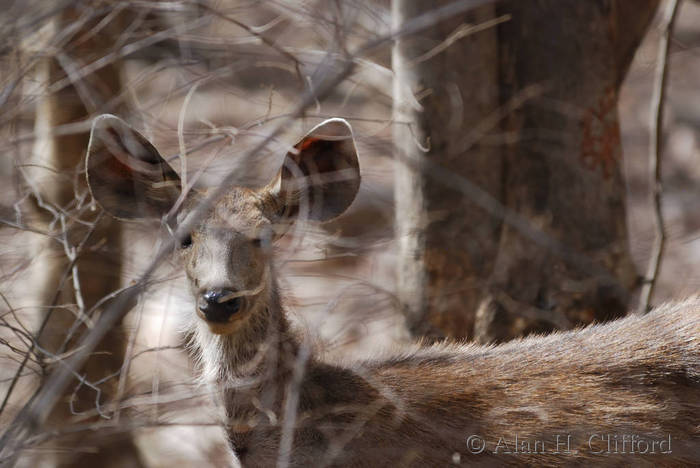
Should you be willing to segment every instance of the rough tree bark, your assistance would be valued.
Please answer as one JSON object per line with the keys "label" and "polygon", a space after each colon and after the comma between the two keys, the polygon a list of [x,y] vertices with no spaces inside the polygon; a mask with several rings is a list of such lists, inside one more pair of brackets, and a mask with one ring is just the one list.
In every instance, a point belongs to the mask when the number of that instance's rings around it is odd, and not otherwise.
{"label": "rough tree bark", "polygon": [[636,284],[638,278],[629,253],[625,208],[625,186],[622,176],[621,144],[617,108],[619,90],[637,47],[656,9],[658,1],[648,0],[632,3],[621,0],[586,2],[552,0],[532,2],[512,1],[499,4],[499,12],[512,14],[512,21],[501,26],[499,33],[501,57],[501,101],[506,102],[531,85],[542,85],[542,96],[529,100],[509,115],[503,126],[506,133],[517,136],[517,142],[505,147],[504,177],[506,190],[505,207],[523,217],[570,253],[575,253],[591,262],[572,261],[555,254],[552,246],[538,246],[507,223],[503,225],[496,264],[490,280],[490,293],[483,300],[477,313],[475,336],[479,341],[506,340],[518,335],[612,319],[626,314],[629,293]]}
{"label": "rough tree bark", "polygon": [[[496,27],[491,27],[475,33],[474,28],[494,20],[494,6],[485,6],[460,17],[445,21],[420,34],[400,39],[394,46],[392,63],[395,74],[394,87],[394,138],[397,154],[395,188],[397,237],[399,244],[398,267],[398,294],[407,316],[408,325],[414,334],[424,336],[469,335],[474,325],[474,315],[457,311],[476,310],[483,286],[481,271],[491,271],[496,251],[500,221],[470,202],[466,195],[448,187],[440,179],[425,176],[422,160],[426,158],[484,188],[499,199],[501,189],[501,158],[498,148],[480,145],[479,135],[489,127],[488,117],[498,109],[498,55]],[[449,2],[418,2],[411,0],[394,0],[392,7],[394,27],[398,28],[411,19]]]}
{"label": "rough tree bark", "polygon": [[[85,182],[84,158],[89,136],[87,130],[67,135],[52,135],[52,131],[63,125],[85,122],[98,113],[115,111],[114,100],[122,90],[120,61],[116,61],[82,77],[82,68],[113,51],[128,20],[128,15],[106,8],[107,3],[83,3],[80,8],[65,8],[58,13],[45,33],[49,41],[45,50],[33,53],[49,53],[37,63],[37,78],[44,88],[36,110],[35,128],[38,138],[33,148],[32,163],[27,171],[29,185],[35,197],[37,217],[43,228],[65,237],[68,249],[74,248],[77,255],[73,264],[64,247],[52,239],[44,238],[37,242],[37,276],[35,285],[46,323],[38,337],[39,346],[49,353],[45,358],[48,366],[55,366],[63,353],[69,353],[75,341],[96,318],[102,308],[89,312],[103,298],[120,287],[121,253],[121,231],[118,223],[100,215],[91,205]],[[108,433],[86,431],[74,436],[57,438],[47,449],[58,466],[141,466],[140,457],[129,433]],[[119,376],[95,386],[102,392],[99,398],[95,389],[76,381],[53,411],[48,428],[66,428],[76,413],[95,414],[97,400],[101,406],[115,399]],[[108,334],[83,369],[77,371],[91,384],[119,372],[123,364],[126,340],[123,328],[117,327]],[[101,416],[82,418],[81,424],[98,422]]]}
{"label": "rough tree bark", "polygon": [[[626,312],[628,295],[638,279],[628,249],[617,103],[619,88],[636,49],[657,7],[658,0],[639,1],[514,0],[499,3],[486,14],[496,18],[509,14],[510,20],[489,31],[487,50],[460,40],[447,49],[444,59],[417,63],[412,69],[404,65],[418,54],[406,44],[419,42],[419,38],[408,39],[394,48],[396,119],[411,121],[422,145],[429,135],[432,141],[480,141],[473,151],[465,154],[450,147],[432,145],[423,155],[405,129],[398,126],[395,136],[399,163],[396,178],[397,228],[399,239],[399,297],[411,312],[411,325],[424,321],[444,335],[471,338],[484,342],[503,340],[536,331],[542,332],[621,316]],[[465,177],[503,202],[506,217],[489,215],[419,167],[400,162],[420,155]],[[489,106],[479,107],[470,95],[463,95],[462,106],[473,111],[457,130],[446,125],[450,112],[432,96],[442,89],[458,87],[489,96]],[[418,100],[423,109],[404,113],[402,88],[419,84],[433,91],[423,93],[431,98]],[[467,58],[494,72],[485,75],[461,72],[455,56]],[[397,25],[417,12],[398,0],[393,5]],[[457,301],[438,300],[453,291],[460,281],[463,293]],[[475,167],[473,154],[483,158],[488,164]],[[430,38],[437,42],[447,36],[443,29]]]}

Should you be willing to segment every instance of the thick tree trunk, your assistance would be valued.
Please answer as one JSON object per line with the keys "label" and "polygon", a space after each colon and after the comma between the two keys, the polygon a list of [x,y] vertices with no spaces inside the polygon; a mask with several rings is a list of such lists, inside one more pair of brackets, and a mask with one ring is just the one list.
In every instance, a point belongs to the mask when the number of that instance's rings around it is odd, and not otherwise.
{"label": "thick tree trunk", "polygon": [[[395,117],[394,136],[397,160],[395,193],[397,238],[399,243],[398,295],[406,310],[409,326],[415,334],[469,336],[474,324],[474,315],[464,312],[476,309],[484,285],[482,272],[491,270],[496,251],[499,220],[472,203],[463,193],[448,187],[439,178],[426,176],[423,160],[440,165],[482,187],[495,197],[500,195],[501,171],[500,149],[480,145],[480,134],[490,130],[488,118],[499,106],[497,90],[498,72],[496,27],[492,27],[460,37],[470,29],[494,19],[494,6],[486,6],[470,13],[441,23],[419,34],[399,40],[393,50]],[[448,2],[419,2],[411,0],[394,0],[392,7],[395,28]]]}
{"label": "thick tree trunk", "polygon": [[547,1],[512,1],[499,4],[498,11],[513,18],[499,29],[501,79],[500,84],[501,99],[504,103],[514,100],[529,87],[540,87],[541,93],[509,114],[504,126],[506,134],[517,135],[516,142],[505,147],[504,175],[506,209],[518,215],[546,235],[548,241],[538,244],[507,222],[503,226],[496,265],[490,280],[490,295],[483,300],[477,313],[475,336],[478,341],[507,340],[516,336],[617,318],[627,313],[629,291],[636,285],[637,275],[629,254],[625,207],[625,184],[622,178],[622,158],[617,106],[619,89],[636,49],[659,3],[654,0],[635,2],[634,9],[625,0],[613,0],[590,2],[551,0]]}
{"label": "thick tree trunk", "polygon": [[[125,25],[126,15],[113,15],[108,23],[99,25],[105,16],[93,17],[81,24],[90,12],[88,8],[66,8],[53,20],[51,37],[57,38],[68,32],[64,45],[52,42],[50,46],[61,46],[57,56],[40,60],[37,66],[37,76],[46,93],[37,104],[35,129],[39,137],[33,148],[33,164],[27,172],[30,185],[37,201],[37,214],[43,228],[65,237],[68,250],[53,239],[42,238],[36,245],[39,276],[35,280],[46,324],[39,335],[39,345],[49,353],[45,359],[53,367],[62,354],[70,351],[76,340],[97,317],[102,307],[90,312],[103,298],[120,287],[121,253],[121,231],[118,223],[100,215],[90,206],[84,172],[84,157],[88,142],[88,131],[60,136],[50,134],[59,126],[84,121],[97,113],[115,110],[108,103],[122,91],[120,63],[115,62],[85,76],[80,75],[82,68],[113,51],[117,40]],[[83,369],[78,371],[90,383],[96,383],[95,388],[75,382],[53,412],[48,424],[55,428],[66,428],[76,413],[95,413],[97,404],[103,405],[114,400],[117,390],[118,374],[123,364],[126,340],[123,328],[117,327],[108,334]],[[141,464],[139,454],[128,433],[104,436],[93,431],[55,440],[47,450],[53,452],[57,466],[137,466]],[[80,420],[82,424],[99,421],[100,416]],[[69,255],[76,255],[73,268]],[[100,381],[109,375],[117,375],[104,382]],[[69,30],[80,25],[73,33]],[[97,387],[101,393],[98,399]]]}
{"label": "thick tree trunk", "polygon": [[[620,0],[582,2],[575,0],[512,1],[479,10],[479,20],[510,15],[509,21],[466,40],[462,39],[431,59],[411,63],[454,30],[455,23],[443,24],[427,37],[408,38],[398,43],[394,51],[396,121],[411,121],[411,126],[396,124],[397,169],[396,189],[399,253],[398,294],[409,313],[409,322],[414,332],[474,338],[480,341],[505,340],[535,331],[547,331],[624,315],[629,293],[638,279],[628,251],[617,105],[618,91],[635,51],[655,11],[658,1],[627,2]],[[504,203],[504,211],[487,213],[474,200],[457,193],[418,162],[421,157],[469,180]],[[393,10],[396,26],[416,14],[422,2],[396,1]],[[418,92],[420,106],[407,107],[403,89],[409,87]],[[467,109],[463,119],[455,119],[455,109]],[[417,143],[430,148],[422,152]],[[466,152],[464,142],[473,144]]]}

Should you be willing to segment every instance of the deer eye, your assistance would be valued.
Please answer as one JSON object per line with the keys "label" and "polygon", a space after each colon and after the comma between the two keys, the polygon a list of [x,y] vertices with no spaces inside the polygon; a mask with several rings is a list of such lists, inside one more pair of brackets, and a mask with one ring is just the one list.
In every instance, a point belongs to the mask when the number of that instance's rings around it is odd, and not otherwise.
{"label": "deer eye", "polygon": [[271,241],[271,229],[267,228],[263,228],[257,232],[255,236],[250,236],[250,241],[255,248],[268,247]]}
{"label": "deer eye", "polygon": [[192,238],[191,234],[188,234],[187,236],[182,239],[180,246],[184,249],[189,248],[192,244]]}

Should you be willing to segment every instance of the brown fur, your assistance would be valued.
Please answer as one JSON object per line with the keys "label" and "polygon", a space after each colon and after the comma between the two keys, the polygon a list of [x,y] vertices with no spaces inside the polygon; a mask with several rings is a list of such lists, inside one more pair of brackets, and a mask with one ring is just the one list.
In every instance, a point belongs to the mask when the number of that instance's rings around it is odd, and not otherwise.
{"label": "brown fur", "polygon": [[[244,466],[272,466],[280,457],[280,443],[285,422],[285,405],[294,393],[299,396],[290,466],[332,465],[337,466],[442,466],[457,460],[471,464],[557,465],[573,463],[623,465],[631,463],[676,466],[700,461],[700,340],[700,300],[696,298],[659,308],[646,316],[631,316],[616,322],[543,337],[532,337],[496,347],[449,343],[392,351],[368,362],[328,363],[311,356],[306,362],[299,348],[304,345],[290,332],[282,310],[273,293],[263,321],[255,320],[231,335],[199,336],[194,348],[201,352],[207,376],[220,388],[229,423],[229,438]],[[629,442],[621,454],[623,438],[635,436],[637,451],[670,438],[671,453],[659,453],[670,444],[658,445],[655,454],[631,455]],[[466,439],[475,435],[487,444],[483,453],[471,454]],[[304,371],[300,381],[295,381],[294,369],[302,363]],[[618,439],[618,446],[609,448],[603,438]],[[530,450],[539,453],[513,453],[517,436],[520,452]]]}
{"label": "brown fur", "polygon": [[[519,340],[500,346],[446,343],[389,350],[385,355],[363,362],[331,362],[313,354],[310,345],[291,331],[278,293],[271,241],[290,224],[289,216],[306,214],[309,220],[325,220],[341,213],[351,203],[360,180],[353,147],[344,141],[318,146],[316,129],[286,159],[294,168],[281,171],[277,179],[259,191],[236,188],[212,208],[180,252],[195,297],[215,287],[240,292],[243,305],[224,323],[212,323],[192,313],[193,349],[200,360],[204,379],[219,390],[231,446],[245,466],[444,466],[455,462],[473,465],[619,465],[638,464],[677,466],[700,462],[700,298],[662,307],[650,313],[575,331]],[[357,180],[341,183],[324,175],[349,169]],[[107,116],[95,126],[116,126],[125,135],[132,131],[122,122]],[[300,176],[315,182],[306,187],[313,197],[299,189]],[[119,201],[110,196],[100,201],[106,209]],[[121,213],[130,209],[125,200],[111,210]],[[319,200],[332,200],[331,207],[314,208]],[[109,170],[88,162],[89,171]]]}

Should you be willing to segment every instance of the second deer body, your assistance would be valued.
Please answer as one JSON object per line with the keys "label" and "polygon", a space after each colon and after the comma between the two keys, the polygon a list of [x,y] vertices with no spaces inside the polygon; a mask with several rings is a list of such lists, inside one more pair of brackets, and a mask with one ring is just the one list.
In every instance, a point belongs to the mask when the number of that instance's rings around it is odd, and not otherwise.
{"label": "second deer body", "polygon": [[[657,465],[700,463],[700,298],[669,305],[647,314],[552,336],[522,339],[498,347],[451,343],[395,349],[376,359],[359,362],[334,362],[315,356],[308,344],[290,328],[279,293],[273,264],[274,242],[296,222],[323,222],[338,216],[352,203],[360,183],[360,170],[349,125],[335,118],[316,127],[289,152],[283,168],[268,185],[258,190],[236,187],[207,211],[201,223],[182,242],[180,253],[197,305],[192,314],[193,347],[201,363],[204,379],[218,387],[231,446],[244,466],[445,466],[451,464],[543,465],[644,462]],[[113,216],[130,219],[163,215],[172,207],[181,191],[178,177],[147,140],[116,117],[103,115],[94,123],[87,166],[90,186],[97,201]],[[197,195],[192,195],[179,216],[184,219],[196,204]]]}

